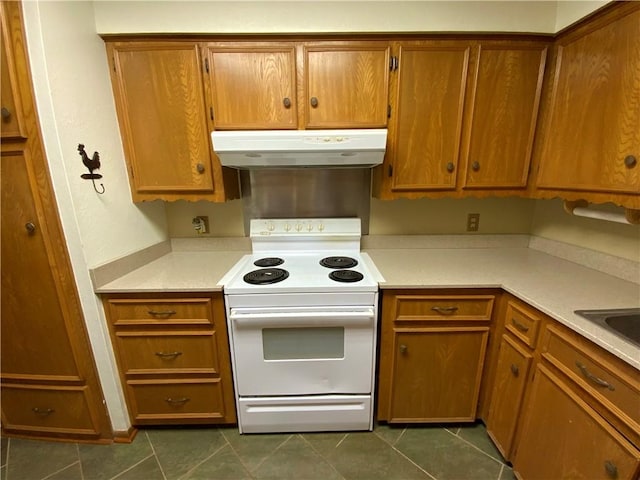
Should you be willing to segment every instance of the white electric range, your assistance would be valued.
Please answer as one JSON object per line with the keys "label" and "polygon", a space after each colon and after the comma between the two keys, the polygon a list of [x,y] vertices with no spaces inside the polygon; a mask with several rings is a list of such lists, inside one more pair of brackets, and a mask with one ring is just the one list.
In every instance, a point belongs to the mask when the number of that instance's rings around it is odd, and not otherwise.
{"label": "white electric range", "polygon": [[371,430],[373,420],[373,398],[378,302],[378,283],[382,278],[369,257],[360,252],[360,219],[268,219],[252,220],[250,231],[253,253],[242,258],[221,281],[224,287],[240,433],[273,432]]}

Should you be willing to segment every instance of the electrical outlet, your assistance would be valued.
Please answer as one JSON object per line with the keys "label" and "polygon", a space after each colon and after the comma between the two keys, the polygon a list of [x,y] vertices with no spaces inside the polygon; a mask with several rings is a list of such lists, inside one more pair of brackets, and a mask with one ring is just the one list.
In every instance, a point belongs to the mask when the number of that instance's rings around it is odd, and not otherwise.
{"label": "electrical outlet", "polygon": [[208,216],[198,216],[193,218],[192,225],[198,235],[209,233],[209,221]]}
{"label": "electrical outlet", "polygon": [[478,213],[469,213],[467,219],[467,226],[466,230],[472,232],[478,231],[479,227],[479,222],[480,214]]}

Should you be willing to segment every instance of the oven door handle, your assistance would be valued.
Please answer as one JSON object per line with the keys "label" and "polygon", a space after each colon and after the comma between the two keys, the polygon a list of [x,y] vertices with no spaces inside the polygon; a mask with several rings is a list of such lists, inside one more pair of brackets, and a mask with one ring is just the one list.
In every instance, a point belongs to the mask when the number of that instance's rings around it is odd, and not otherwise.
{"label": "oven door handle", "polygon": [[230,315],[230,319],[234,326],[244,328],[267,327],[296,327],[335,326],[355,327],[356,326],[370,326],[375,318],[375,313],[373,308],[360,311],[308,312],[264,313],[239,313],[231,311]]}

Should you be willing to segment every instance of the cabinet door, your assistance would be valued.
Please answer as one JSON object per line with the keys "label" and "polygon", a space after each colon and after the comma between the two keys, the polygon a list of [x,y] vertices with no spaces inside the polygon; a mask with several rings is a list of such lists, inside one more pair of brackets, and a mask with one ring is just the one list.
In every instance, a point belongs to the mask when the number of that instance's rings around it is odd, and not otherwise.
{"label": "cabinet door", "polygon": [[532,355],[508,336],[504,335],[501,341],[497,364],[489,413],[487,420],[487,430],[504,457],[509,460],[512,442],[515,431],[532,360]]}
{"label": "cabinet door", "polygon": [[521,188],[526,186],[536,124],[547,50],[546,45],[480,44],[475,66],[473,86],[468,114],[470,120],[466,136],[466,176],[464,188]]}
{"label": "cabinet door", "polygon": [[13,57],[13,52],[10,47],[12,43],[6,17],[8,13],[3,10],[0,36],[1,40],[0,51],[0,119],[1,123],[0,134],[2,139],[25,138],[26,134],[22,114],[22,109],[19,89],[17,87],[17,73],[15,69],[15,61]]}
{"label": "cabinet door", "polygon": [[385,127],[387,123],[389,61],[389,45],[384,43],[369,44],[365,43],[352,43],[340,45],[320,44],[304,44],[304,85],[302,98],[305,103],[305,128],[364,128]]}
{"label": "cabinet door", "polygon": [[394,328],[393,359],[390,411],[388,418],[389,422],[432,422],[455,421],[474,421],[488,337],[489,327],[444,327],[442,328]]}
{"label": "cabinet door", "polygon": [[78,375],[72,348],[66,330],[63,305],[59,296],[54,274],[51,269],[47,244],[47,225],[41,221],[33,194],[29,172],[29,151],[8,152],[4,151],[1,156],[1,246],[2,280],[1,299],[2,319],[1,325],[2,369],[3,376],[17,377],[45,375],[52,375],[77,379]]}
{"label": "cabinet door", "polygon": [[460,149],[465,95],[470,48],[467,43],[430,43],[423,45],[401,45],[399,56],[399,72],[397,98],[397,124],[394,142],[395,155],[392,161],[392,191],[453,190],[456,186],[456,179]]}
{"label": "cabinet door", "polygon": [[216,129],[295,129],[297,124],[295,49],[293,44],[275,44],[264,46],[249,44],[212,44],[208,49],[210,88],[213,113],[213,124]]}
{"label": "cabinet door", "polygon": [[[572,35],[560,40],[548,114],[549,118],[545,131],[538,181],[538,187],[585,191],[604,191],[640,194],[640,110],[638,103],[640,90],[640,4],[629,5],[634,11],[579,36]],[[635,163],[632,159],[625,160],[629,156],[635,157]]]}
{"label": "cabinet door", "polygon": [[525,417],[522,432],[513,463],[514,469],[520,477],[528,480],[559,478],[594,479],[609,479],[630,480],[636,478],[640,467],[640,453],[577,395],[560,379],[543,365],[538,365],[532,387],[532,392],[525,409]]}
{"label": "cabinet door", "polygon": [[198,48],[195,44],[176,42],[133,42],[113,44],[114,84],[119,111],[121,131],[132,177],[132,190],[138,193],[165,192],[213,191],[213,180],[210,141],[206,118]]}

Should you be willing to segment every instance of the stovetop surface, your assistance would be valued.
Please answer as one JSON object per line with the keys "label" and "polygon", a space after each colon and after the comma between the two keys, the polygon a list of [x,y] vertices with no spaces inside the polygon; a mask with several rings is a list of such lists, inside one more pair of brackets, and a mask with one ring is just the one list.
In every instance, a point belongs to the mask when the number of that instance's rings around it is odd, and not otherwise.
{"label": "stovetop surface", "polygon": [[[224,291],[228,294],[276,293],[311,293],[334,292],[366,292],[377,291],[378,285],[376,276],[369,268],[367,262],[359,252],[295,252],[291,253],[275,252],[259,252],[244,256],[229,273],[229,277],[224,284]],[[254,265],[255,261],[270,257],[279,257],[285,261],[276,267],[285,270],[290,274],[283,280],[275,283],[261,284],[251,284],[246,282],[243,277],[248,273],[266,268]],[[329,274],[339,269],[322,266],[319,261],[330,256],[343,256],[355,259],[358,264],[348,269],[359,273],[363,276],[362,280],[351,282],[339,282],[330,278]]]}

